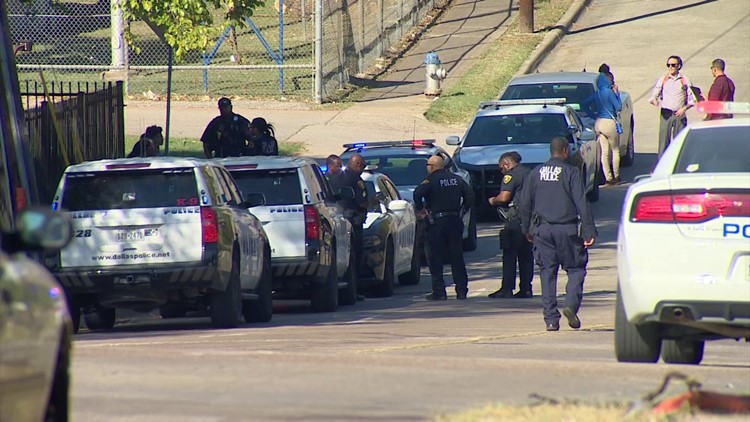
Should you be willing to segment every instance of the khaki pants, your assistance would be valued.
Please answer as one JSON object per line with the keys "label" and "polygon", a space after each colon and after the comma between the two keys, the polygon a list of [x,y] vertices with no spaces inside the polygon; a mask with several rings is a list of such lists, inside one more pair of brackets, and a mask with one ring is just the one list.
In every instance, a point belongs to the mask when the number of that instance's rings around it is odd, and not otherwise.
{"label": "khaki pants", "polygon": [[[601,156],[601,166],[607,181],[611,181],[620,176],[620,159],[619,134],[617,133],[615,120],[607,118],[600,118],[595,121],[594,127],[600,147],[602,151]],[[610,166],[610,159],[611,161],[611,169]]]}

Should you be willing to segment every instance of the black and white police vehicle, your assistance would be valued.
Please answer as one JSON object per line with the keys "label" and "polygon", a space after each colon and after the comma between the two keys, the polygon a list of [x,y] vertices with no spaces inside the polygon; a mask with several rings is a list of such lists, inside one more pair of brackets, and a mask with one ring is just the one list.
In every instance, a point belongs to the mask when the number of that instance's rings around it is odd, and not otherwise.
{"label": "black and white police vehicle", "polygon": [[486,199],[498,194],[503,176],[498,165],[499,158],[504,152],[517,151],[522,157],[522,164],[531,167],[544,163],[550,158],[549,145],[553,137],[560,136],[567,138],[570,144],[570,162],[580,169],[588,199],[593,202],[598,200],[599,194],[598,172],[600,165],[599,145],[595,138],[595,133],[585,126],[573,108],[565,104],[564,97],[532,100],[509,100],[483,102],[462,139],[457,136],[451,136],[446,139],[447,145],[457,145],[453,158],[457,166],[470,174],[475,195],[476,206],[486,210],[491,209]]}
{"label": "black and white police vehicle", "polygon": [[263,194],[265,202],[249,208],[262,222],[269,237],[274,275],[274,297],[280,299],[310,298],[314,312],[334,312],[339,304],[348,305],[355,304],[357,297],[357,282],[351,245],[352,233],[351,224],[344,218],[342,209],[336,202],[337,196],[347,192],[333,192],[319,165],[313,159],[298,157],[239,157],[217,160],[229,170],[240,188],[249,198]]}
{"label": "black and white police vehicle", "polygon": [[164,317],[180,316],[186,309],[209,308],[212,325],[218,328],[237,327],[242,316],[249,322],[266,322],[272,318],[270,250],[268,239],[260,221],[247,210],[248,206],[228,171],[219,164],[208,160],[167,157],[153,157],[95,161],[69,166],[62,177],[51,207],[69,213],[74,227],[74,239],[55,258],[48,258],[47,262],[70,296],[71,312],[77,329],[82,308],[88,328],[111,328],[115,323],[115,308],[125,308],[145,312],[160,307]]}

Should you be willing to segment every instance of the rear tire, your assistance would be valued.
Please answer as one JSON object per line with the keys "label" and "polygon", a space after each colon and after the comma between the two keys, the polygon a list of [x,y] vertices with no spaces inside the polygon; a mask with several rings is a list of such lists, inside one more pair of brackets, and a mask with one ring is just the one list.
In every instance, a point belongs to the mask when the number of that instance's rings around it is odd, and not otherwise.
{"label": "rear tire", "polygon": [[357,291],[357,281],[356,255],[352,244],[349,256],[349,264],[345,273],[342,278],[342,282],[346,282],[347,286],[343,289],[339,291],[338,296],[339,294],[338,301],[339,305],[354,305],[357,301],[358,292]]}
{"label": "rear tire", "polygon": [[705,341],[686,339],[679,339],[677,340],[664,340],[662,351],[662,358],[665,363],[678,364],[685,364],[698,365],[702,360],[704,352]]}
{"label": "rear tire", "polygon": [[313,287],[311,299],[311,305],[314,312],[322,313],[323,312],[336,312],[338,305],[338,279],[336,269],[336,247],[334,243],[331,247],[331,257],[329,266],[329,270],[324,283],[316,283]]}
{"label": "rear tire", "polygon": [[463,251],[475,251],[477,247],[477,236],[476,213],[476,209],[472,208],[470,211],[470,218],[469,222],[468,235],[466,239],[463,239]]}
{"label": "rear tire", "polygon": [[625,155],[621,157],[620,163],[621,167],[629,167],[633,165],[634,161],[634,120],[631,116],[630,129],[630,133],[629,137],[627,150]]}
{"label": "rear tire", "polygon": [[375,294],[379,297],[389,297],[393,295],[395,287],[395,281],[396,277],[395,273],[394,252],[394,248],[391,240],[388,239],[386,248],[384,268],[383,278],[379,284],[375,287]]}
{"label": "rear tire", "polygon": [[210,294],[210,314],[211,322],[214,328],[234,328],[238,326],[242,307],[240,278],[239,273],[239,259],[234,252],[230,277],[226,287],[224,291],[215,291]]}
{"label": "rear tire", "polygon": [[87,326],[90,330],[103,329],[110,329],[114,327],[116,318],[116,311],[112,308],[107,308],[97,305],[95,311],[84,315],[84,320]]}
{"label": "rear tire", "polygon": [[661,349],[661,339],[659,338],[658,325],[651,323],[635,325],[630,323],[627,319],[622,302],[621,294],[618,289],[616,303],[615,326],[615,349],[616,357],[619,362],[633,362],[654,363],[658,361],[659,356]]}
{"label": "rear tire", "polygon": [[418,248],[419,240],[415,232],[415,240],[412,255],[410,272],[405,273],[398,276],[400,285],[415,285],[419,284],[421,277],[421,253]]}
{"label": "rear tire", "polygon": [[243,301],[242,306],[243,316],[246,322],[268,322],[272,319],[273,311],[272,284],[272,278],[271,255],[270,250],[266,249],[264,256],[264,262],[262,272],[256,292],[258,297],[257,300],[251,300]]}

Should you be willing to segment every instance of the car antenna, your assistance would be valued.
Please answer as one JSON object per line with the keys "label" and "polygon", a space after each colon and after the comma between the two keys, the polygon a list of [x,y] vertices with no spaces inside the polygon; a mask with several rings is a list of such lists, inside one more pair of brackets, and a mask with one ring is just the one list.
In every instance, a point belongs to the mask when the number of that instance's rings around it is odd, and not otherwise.
{"label": "car antenna", "polygon": [[583,72],[586,72],[586,62],[584,62]]}
{"label": "car antenna", "polygon": [[413,124],[413,134],[412,141],[416,140],[416,119],[414,119]]}

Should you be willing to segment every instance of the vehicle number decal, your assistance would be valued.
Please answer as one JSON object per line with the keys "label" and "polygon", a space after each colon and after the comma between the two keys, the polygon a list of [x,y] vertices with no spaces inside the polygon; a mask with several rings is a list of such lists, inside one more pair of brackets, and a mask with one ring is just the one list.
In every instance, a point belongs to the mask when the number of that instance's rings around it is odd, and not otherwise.
{"label": "vehicle number decal", "polygon": [[79,238],[90,237],[91,237],[91,230],[89,229],[85,229],[87,230],[75,230],[75,237]]}

